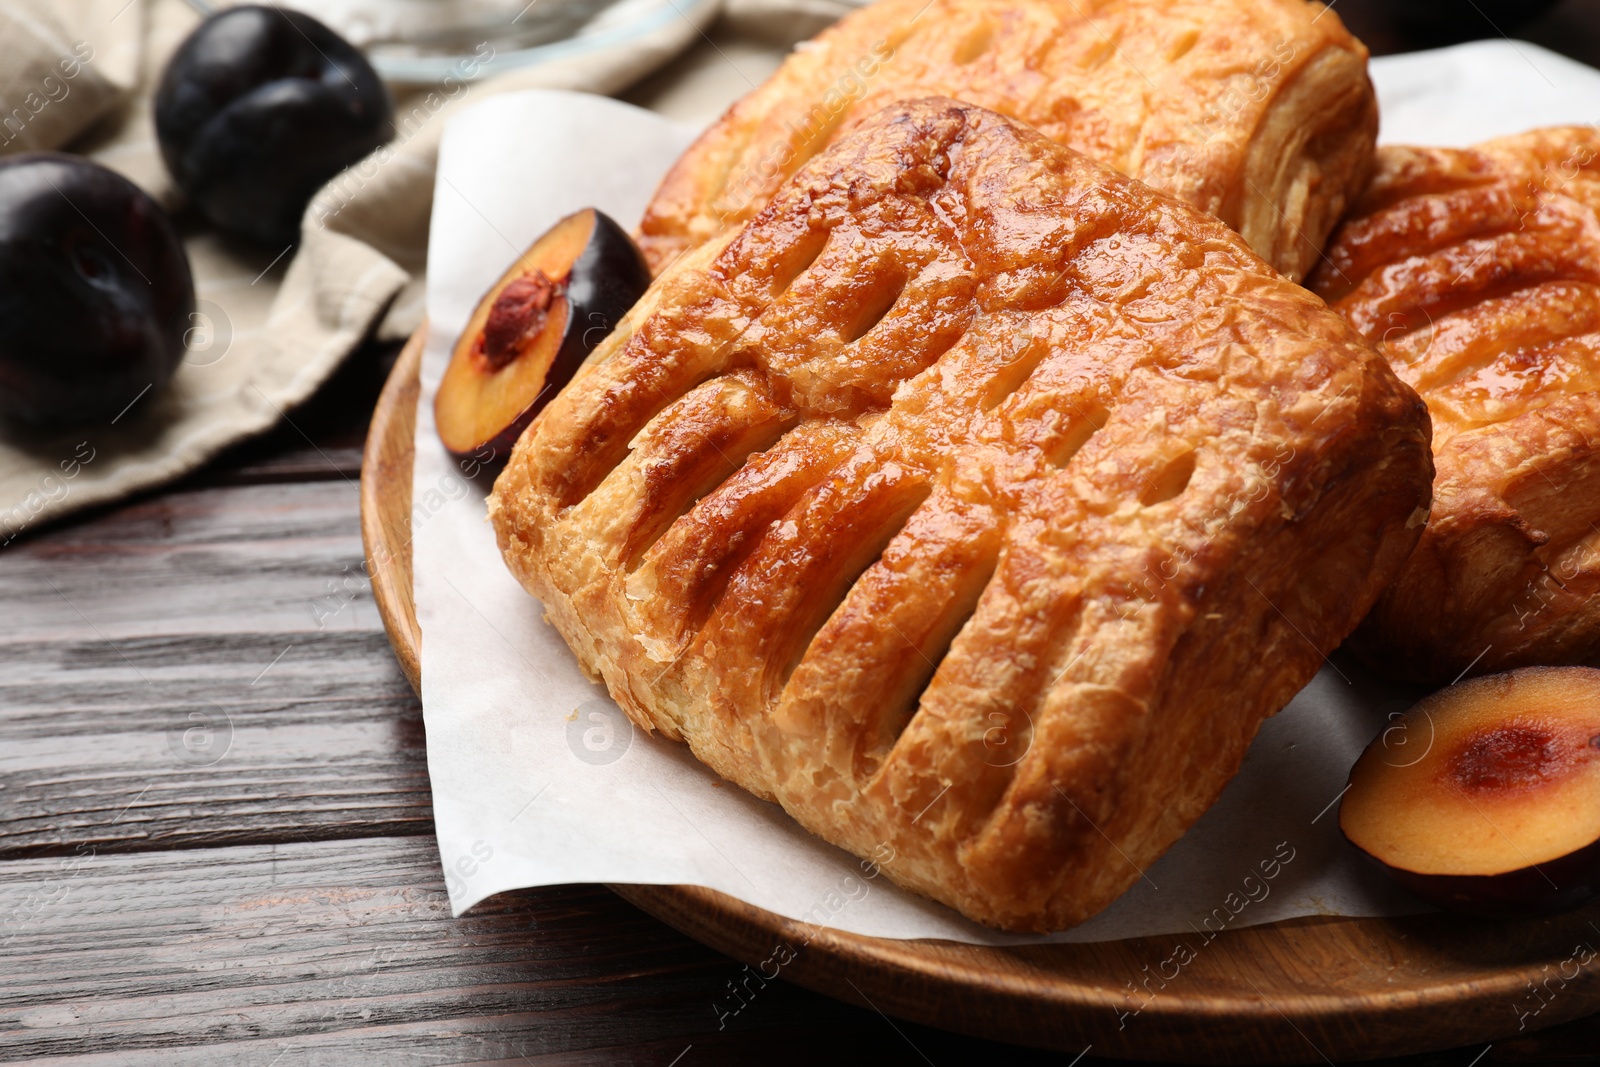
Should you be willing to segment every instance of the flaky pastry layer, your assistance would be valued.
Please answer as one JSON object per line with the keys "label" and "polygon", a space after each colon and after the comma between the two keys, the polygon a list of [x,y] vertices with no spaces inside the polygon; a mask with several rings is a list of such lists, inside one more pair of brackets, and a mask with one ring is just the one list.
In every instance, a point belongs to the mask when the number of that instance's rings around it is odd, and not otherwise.
{"label": "flaky pastry layer", "polygon": [[996,927],[1048,931],[1081,922],[1115,898],[1216,799],[1264,718],[1286,703],[1362,616],[1414,544],[1431,477],[1426,410],[1373,350],[1315,297],[1275,273],[1223,224],[996,114],[947,99],[900,104],[811,160],[753,221],[681,258],[522,437],[489,503],[504,559],[576,652],[638,725],[684,741],[719,774],[780,805],[813,832],[880,865],[896,881]]}
{"label": "flaky pastry layer", "polygon": [[1424,397],[1432,413],[1437,470],[1433,514],[1415,555],[1352,643],[1390,673],[1431,682],[1528,665],[1582,662],[1600,652],[1600,296],[1600,136],[1591,126],[1540,130],[1463,149],[1383,148],[1373,183],[1332,244],[1311,285],[1387,355],[1397,372]]}
{"label": "flaky pastry layer", "polygon": [[734,106],[695,143],[665,178],[641,225],[641,245],[657,273],[678,254],[754,216],[806,160],[889,102],[938,94],[994,109],[1221,219],[1241,234],[1258,254],[1296,281],[1312,267],[1324,240],[1367,176],[1377,129],[1376,101],[1366,71],[1367,52],[1329,8],[1298,0],[932,0],[878,0],[798,48],[773,77]]}

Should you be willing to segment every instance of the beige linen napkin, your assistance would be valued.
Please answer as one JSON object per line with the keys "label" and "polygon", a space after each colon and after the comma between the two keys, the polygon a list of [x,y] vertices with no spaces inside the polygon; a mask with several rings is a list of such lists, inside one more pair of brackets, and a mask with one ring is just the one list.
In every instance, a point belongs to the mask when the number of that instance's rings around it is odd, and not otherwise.
{"label": "beige linen napkin", "polygon": [[[288,419],[364,337],[402,338],[420,323],[423,270],[439,136],[452,113],[493,93],[536,87],[616,93],[635,85],[631,100],[679,119],[703,124],[773,71],[787,49],[855,5],[847,0],[665,0],[677,17],[654,20],[646,32],[608,36],[606,45],[475,82],[473,64],[463,65],[461,77],[436,87],[396,88],[396,139],[331,181],[308,206],[299,247],[259,250],[183,220],[199,299],[186,358],[169,387],[142,396],[113,424],[49,435],[27,434],[0,424],[0,545],[72,511],[157,486],[189,472],[227,446]],[[0,0],[0,153],[57,148],[83,152],[123,173],[174,211],[183,206],[161,163],[148,102],[168,56],[200,19],[183,0]]]}

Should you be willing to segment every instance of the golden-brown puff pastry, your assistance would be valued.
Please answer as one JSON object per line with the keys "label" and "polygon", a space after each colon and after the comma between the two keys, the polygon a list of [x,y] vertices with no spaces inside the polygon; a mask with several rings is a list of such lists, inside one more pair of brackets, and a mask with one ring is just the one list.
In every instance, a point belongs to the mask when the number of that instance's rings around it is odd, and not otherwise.
{"label": "golden-brown puff pastry", "polygon": [[1082,922],[1117,896],[1210,805],[1237,768],[1260,722],[1289,700],[1365,612],[1415,542],[1431,479],[1426,410],[1373,350],[1311,294],[1273,272],[1221,223],[989,111],[938,98],[895,106],[810,162],[753,222],[680,258],[521,438],[489,504],[504,559],[588,668],[639,725],[687,742],[702,761],[835,844],[878,861],[895,881],[998,927],[1043,931]]}
{"label": "golden-brown puff pastry", "polygon": [[1266,260],[1296,281],[1315,263],[1321,244],[1368,176],[1378,115],[1367,71],[1367,51],[1327,8],[1294,0],[878,0],[797,49],[770,80],[734,106],[695,143],[666,177],[641,225],[641,246],[656,273],[680,253],[757,213],[789,175],[834,138],[891,101],[940,94],[999,111],[1227,222]]}
{"label": "golden-brown puff pastry", "polygon": [[1437,473],[1433,513],[1416,553],[1352,642],[1366,657],[1399,676],[1446,683],[1470,667],[1475,673],[1582,661],[1600,650],[1600,333],[1600,136],[1591,126],[1541,130],[1488,142],[1469,150],[1384,148],[1372,185],[1336,238],[1310,284],[1387,355],[1397,372],[1423,396],[1432,413]]}

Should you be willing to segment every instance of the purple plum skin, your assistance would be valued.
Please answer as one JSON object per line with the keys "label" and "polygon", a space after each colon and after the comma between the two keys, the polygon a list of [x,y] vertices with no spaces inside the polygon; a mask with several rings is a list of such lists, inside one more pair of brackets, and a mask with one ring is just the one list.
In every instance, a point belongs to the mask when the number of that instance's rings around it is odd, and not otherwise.
{"label": "purple plum skin", "polygon": [[360,52],[317,19],[297,11],[252,5],[228,8],[206,19],[176,51],[165,69],[155,100],[155,124],[162,155],[174,180],[208,221],[225,231],[278,248],[298,241],[302,216],[313,194],[337,174],[390,140],[393,134],[393,105],[379,76]]}
{"label": "purple plum skin", "polygon": [[148,195],[117,173],[82,158],[49,153],[31,153],[0,159],[0,418],[33,427],[54,428],[104,422],[117,417],[133,400],[166,384],[181,361],[195,305],[194,285],[187,256],[172,220]]}

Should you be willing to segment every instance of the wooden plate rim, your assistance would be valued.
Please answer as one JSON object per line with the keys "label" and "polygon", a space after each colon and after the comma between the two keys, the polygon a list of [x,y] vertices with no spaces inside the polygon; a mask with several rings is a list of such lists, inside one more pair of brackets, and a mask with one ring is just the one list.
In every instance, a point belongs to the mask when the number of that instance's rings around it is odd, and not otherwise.
{"label": "wooden plate rim", "polygon": [[[1032,946],[1019,950],[938,942],[881,939],[810,927],[699,886],[612,885],[613,891],[664,922],[754,967],[772,963],[772,949],[780,945],[803,946],[780,974],[819,992],[926,1024],[999,1040],[1077,1052],[1090,1042],[1101,1055],[1209,1063],[1321,1062],[1327,1058],[1368,1059],[1492,1040],[1517,1032],[1515,1006],[1555,960],[1545,956],[1486,968],[1472,977],[1398,991],[1268,994],[1243,974],[1243,986],[1225,991],[1183,988],[1147,1002],[1134,1025],[1116,1025],[1131,1002],[1116,974],[1094,983],[1050,972],[1038,962],[1052,955],[1105,955],[1105,945]],[[410,501],[414,427],[425,326],[406,344],[378,400],[364,450],[360,492],[361,526],[373,594],[402,671],[420,694],[420,632],[411,593]],[[1459,925],[1467,938],[1471,921],[1435,915],[1386,919],[1310,918],[1223,932],[1218,938],[1275,939],[1337,950],[1340,930],[1375,934],[1401,947],[1415,928]],[[1582,970],[1522,1033],[1600,1011],[1600,980]],[[1114,948],[1162,945],[1170,937],[1106,943]],[[1138,959],[1160,960],[1151,947]]]}

